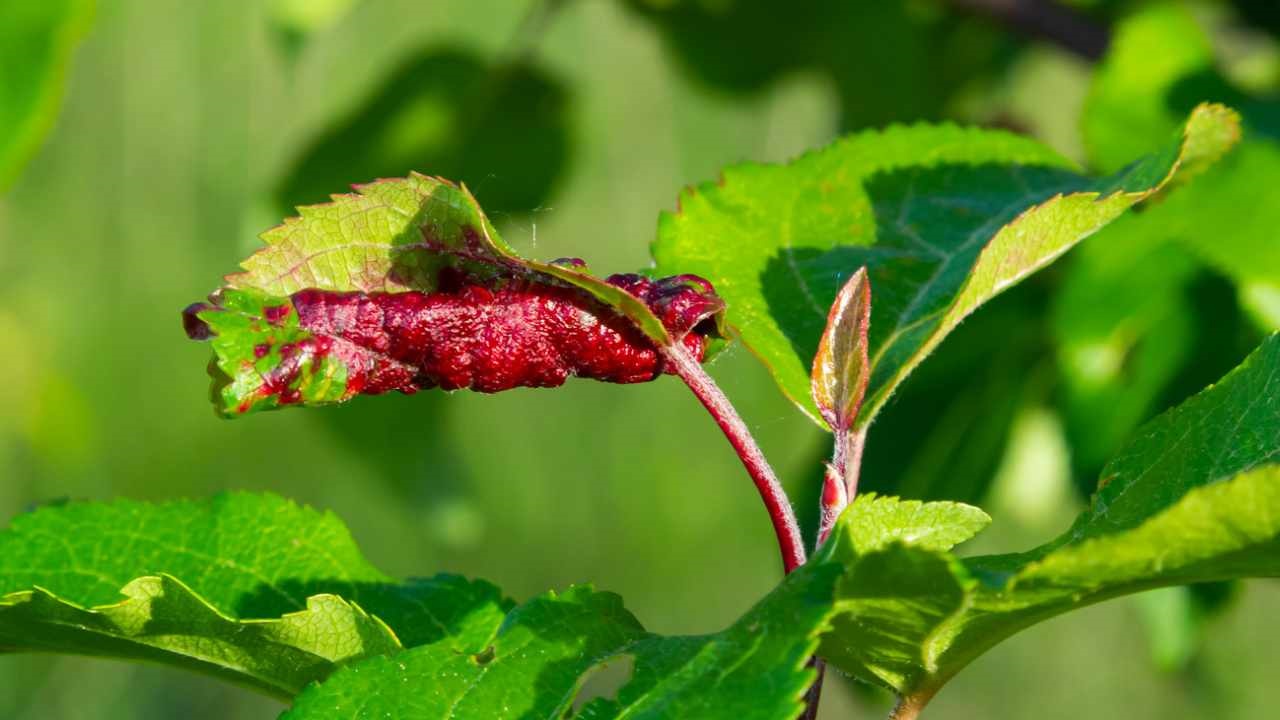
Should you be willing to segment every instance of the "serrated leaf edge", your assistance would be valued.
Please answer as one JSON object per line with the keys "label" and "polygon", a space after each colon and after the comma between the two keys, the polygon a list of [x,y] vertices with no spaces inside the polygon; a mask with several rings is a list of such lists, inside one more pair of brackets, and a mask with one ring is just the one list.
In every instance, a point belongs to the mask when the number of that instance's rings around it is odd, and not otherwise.
{"label": "serrated leaf edge", "polygon": [[[321,613],[327,606],[336,605],[349,610],[357,621],[366,621],[384,635],[388,647],[380,651],[329,657],[298,645],[281,644],[338,666],[355,660],[405,649],[395,632],[377,616],[368,613],[356,603],[331,593],[322,593],[306,597],[305,608],[282,614],[279,618],[238,619],[221,611],[179,579],[165,572],[154,575],[141,576],[125,584],[120,591],[124,598],[117,602],[87,607],[63,597],[38,585],[30,589],[11,592],[0,596],[0,614],[43,599],[74,613],[99,618],[108,626],[120,630],[116,633],[76,623],[69,626],[75,630],[130,643],[210,666],[223,673],[230,672],[243,675],[248,684],[283,699],[290,699],[307,685],[291,686],[278,679],[255,674],[250,668],[229,666],[210,656],[179,652],[172,648],[143,640],[144,634],[121,626],[114,616],[138,607],[149,607],[156,598],[165,596],[150,591],[150,585],[171,585],[184,594],[185,599],[192,601],[206,614],[205,619],[245,628],[267,628]],[[225,640],[234,645],[235,633],[210,640]],[[161,637],[170,637],[178,633],[171,629]],[[20,648],[9,646],[5,651],[15,651]],[[54,624],[65,624],[59,621],[50,621]],[[308,683],[321,678],[311,678]]]}

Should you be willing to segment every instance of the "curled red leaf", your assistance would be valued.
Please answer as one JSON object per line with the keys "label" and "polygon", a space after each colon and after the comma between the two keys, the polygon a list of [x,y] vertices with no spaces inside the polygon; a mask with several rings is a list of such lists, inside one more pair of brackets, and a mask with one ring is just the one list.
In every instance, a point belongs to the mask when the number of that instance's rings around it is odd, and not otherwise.
{"label": "curled red leaf", "polygon": [[[436,292],[340,292],[306,289],[285,298],[260,297],[248,302],[232,289],[213,295],[212,305],[197,303],[183,312],[184,328],[193,339],[215,337],[215,349],[220,349],[221,389],[231,391],[223,410],[231,415],[265,407],[342,401],[357,394],[408,393],[434,387],[496,392],[518,387],[556,387],[572,376],[617,383],[648,382],[670,371],[658,346],[629,319],[580,288],[537,275],[482,284],[461,274],[444,274]],[[643,302],[662,323],[670,336],[701,361],[717,328],[713,317],[724,308],[709,282],[691,275],[657,279],[621,273],[605,280]],[[216,338],[223,333],[252,334],[252,342]]]}

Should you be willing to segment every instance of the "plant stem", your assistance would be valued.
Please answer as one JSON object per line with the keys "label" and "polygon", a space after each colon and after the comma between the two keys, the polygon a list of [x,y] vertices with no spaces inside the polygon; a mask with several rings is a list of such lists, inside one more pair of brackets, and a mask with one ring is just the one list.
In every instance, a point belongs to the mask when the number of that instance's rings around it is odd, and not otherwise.
{"label": "plant stem", "polygon": [[815,656],[811,660],[811,665],[817,673],[816,679],[805,696],[805,708],[798,720],[816,720],[818,713],[826,666],[823,660]]}
{"label": "plant stem", "polygon": [[835,522],[848,504],[856,497],[858,485],[863,448],[865,444],[866,428],[856,430],[841,430],[837,432],[835,438],[833,459],[825,474],[821,503],[821,520],[815,548],[825,542]]}
{"label": "plant stem", "polygon": [[664,348],[664,354],[676,372],[712,416],[731,444],[754,483],[768,511],[782,557],[785,572],[789,573],[806,561],[806,554],[798,523],[788,497],[764,455],[739,414],[715,382],[683,346],[677,343]]}
{"label": "plant stem", "polygon": [[900,696],[898,701],[890,715],[888,720],[916,720],[933,695],[932,693],[921,693],[923,694],[906,695]]}
{"label": "plant stem", "polygon": [[[825,542],[839,516],[857,494],[861,463],[866,434],[866,427],[856,430],[846,429],[836,432],[833,459],[825,474],[822,495],[822,514],[815,549]],[[815,656],[814,665],[818,672],[817,678],[806,696],[806,708],[801,720],[816,720],[824,679],[825,662]]]}

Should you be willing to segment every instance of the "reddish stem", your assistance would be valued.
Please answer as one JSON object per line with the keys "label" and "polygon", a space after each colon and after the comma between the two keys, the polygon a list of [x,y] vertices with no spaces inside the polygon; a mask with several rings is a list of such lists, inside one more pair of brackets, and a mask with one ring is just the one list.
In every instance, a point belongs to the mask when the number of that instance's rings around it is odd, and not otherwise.
{"label": "reddish stem", "polygon": [[826,540],[839,516],[857,494],[863,448],[865,444],[866,429],[857,430],[848,429],[837,431],[835,438],[833,459],[824,477],[824,485],[821,498],[821,521],[816,545],[820,546]]}
{"label": "reddish stem", "polygon": [[[815,548],[825,542],[840,515],[857,494],[861,463],[866,434],[865,427],[859,430],[842,429],[836,432],[833,459],[825,474],[821,498],[821,520]],[[812,664],[818,675],[806,696],[806,706],[800,720],[816,720],[823,686],[825,663],[815,656]]]}
{"label": "reddish stem", "polygon": [[679,343],[664,347],[664,353],[675,371],[709,412],[734,449],[754,483],[768,511],[781,553],[785,572],[789,573],[805,562],[806,553],[794,511],[784,490],[748,428],[728,399],[700,364]]}

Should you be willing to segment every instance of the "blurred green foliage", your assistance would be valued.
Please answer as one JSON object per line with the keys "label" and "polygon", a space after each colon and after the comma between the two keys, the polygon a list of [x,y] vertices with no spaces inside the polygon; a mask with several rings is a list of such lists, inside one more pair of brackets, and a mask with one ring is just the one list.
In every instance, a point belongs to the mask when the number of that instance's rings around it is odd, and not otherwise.
{"label": "blurred green foliage", "polygon": [[[400,576],[451,570],[493,581],[519,599],[578,581],[619,592],[648,627],[661,633],[717,630],[775,584],[778,570],[766,516],[721,435],[676,380],[624,387],[582,382],[558,390],[359,399],[346,406],[220,422],[207,408],[204,348],[184,340],[177,313],[257,245],[255,234],[281,220],[281,204],[318,201],[354,182],[416,170],[467,180],[517,249],[535,257],[582,256],[601,272],[643,267],[659,210],[672,207],[678,190],[740,160],[780,161],[830,140],[839,130],[925,118],[1012,125],[1101,170],[1108,160],[1079,128],[1086,96],[1100,103],[1094,64],[943,2],[817,3],[807,11],[747,0],[546,2],[366,0],[333,6],[306,21],[273,0],[180,4],[138,0],[100,0],[90,32],[74,57],[53,133],[0,201],[0,350],[8,374],[0,389],[0,518],[60,497],[190,498],[226,488],[265,489],[340,512],[377,566]],[[1276,251],[1275,224],[1250,220],[1273,208],[1275,114],[1267,96],[1280,78],[1272,3],[1238,0],[1194,5],[1198,59],[1163,85],[1144,81],[1117,101],[1163,123],[1202,98],[1241,103],[1253,131],[1233,158],[1255,199],[1240,200],[1212,181],[1169,196],[1165,233],[1136,238],[1119,225],[1090,240],[1047,274],[992,303],[964,324],[902,389],[872,428],[864,478],[872,490],[980,502],[998,521],[973,552],[1025,546],[1057,533],[1081,501],[1063,490],[1069,476],[1088,487],[1107,446],[1121,443],[1134,423],[1179,401],[1243,358],[1267,324],[1268,291],[1242,292],[1241,276],[1212,252],[1235,237],[1183,224],[1172,209],[1214,201],[1213,223],[1244,221],[1260,251]],[[1107,604],[1021,634],[960,676],[930,708],[930,718],[1006,717],[1251,718],[1271,715],[1280,587],[1247,584],[1228,613],[1195,630],[1204,646],[1173,675],[1156,670],[1135,602]],[[0,656],[0,718],[74,718],[271,717],[279,707],[252,694],[172,671],[74,659]],[[809,521],[827,440],[783,398],[752,357],[739,346],[711,367],[749,422]],[[823,717],[881,717],[885,701],[831,682]],[[1113,29],[1136,2],[1076,2],[1093,21]],[[0,43],[0,78],[14,74],[13,46]],[[1028,494],[1054,501],[1032,514],[1012,500]],[[1159,142],[1166,131],[1154,126],[1128,135]],[[1158,619],[1157,654],[1172,642]],[[10,0],[3,12],[40,5]]]}
{"label": "blurred green foliage", "polygon": [[524,62],[488,65],[469,52],[441,48],[413,57],[387,79],[382,87],[351,117],[339,123],[311,145],[279,185],[278,194],[281,216],[289,215],[296,206],[324,202],[353,178],[403,177],[406,168],[431,168],[430,173],[469,184],[489,213],[500,217],[513,212],[531,212],[546,200],[567,159],[568,143],[566,89],[543,71]]}
{"label": "blurred green foliage", "polygon": [[71,56],[93,17],[93,0],[53,0],[49,2],[6,2],[0,5],[0,191],[8,187],[50,129],[61,103],[66,70]]}

